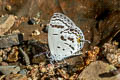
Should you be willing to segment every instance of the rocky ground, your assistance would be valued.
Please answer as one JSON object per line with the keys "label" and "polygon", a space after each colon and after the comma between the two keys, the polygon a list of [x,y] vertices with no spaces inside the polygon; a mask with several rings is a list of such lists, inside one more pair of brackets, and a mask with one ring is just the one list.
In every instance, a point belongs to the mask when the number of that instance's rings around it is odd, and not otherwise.
{"label": "rocky ground", "polygon": [[[62,0],[47,0],[49,1],[41,0],[0,0],[0,80],[70,80],[120,80],[120,24],[120,1],[118,0]],[[49,24],[49,21],[54,12],[59,12],[63,13],[71,18],[75,23],[83,32],[85,36],[85,39],[90,41],[91,43],[89,44],[85,43],[85,45],[83,49],[82,50],[82,55],[69,58],[68,58],[63,61],[62,61],[52,64],[49,63],[49,59],[47,58],[46,54],[50,52],[49,50],[48,43],[48,35],[47,24]]]}

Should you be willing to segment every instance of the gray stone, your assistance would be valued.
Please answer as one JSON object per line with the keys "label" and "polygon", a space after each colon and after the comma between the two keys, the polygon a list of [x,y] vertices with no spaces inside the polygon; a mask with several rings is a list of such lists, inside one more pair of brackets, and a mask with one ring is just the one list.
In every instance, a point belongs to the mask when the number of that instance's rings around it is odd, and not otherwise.
{"label": "gray stone", "polygon": [[26,69],[22,69],[19,73],[19,74],[26,75],[27,74],[27,70]]}
{"label": "gray stone", "polygon": [[15,21],[15,17],[12,15],[7,16],[9,15],[5,15],[4,17],[0,17],[0,35],[2,35],[10,29],[13,25]]}
{"label": "gray stone", "polygon": [[11,47],[11,46],[21,44],[19,43],[23,41],[23,35],[21,34],[12,34],[10,35],[0,36],[0,48],[4,48]]}
{"label": "gray stone", "polygon": [[15,74],[20,71],[20,67],[18,66],[0,66],[0,72],[5,75],[11,74],[11,73]]}
{"label": "gray stone", "polygon": [[83,70],[79,76],[79,80],[120,80],[120,75],[114,75],[110,73],[110,71],[116,69],[114,66],[110,65],[109,64],[102,61],[95,61],[97,62],[93,62]]}

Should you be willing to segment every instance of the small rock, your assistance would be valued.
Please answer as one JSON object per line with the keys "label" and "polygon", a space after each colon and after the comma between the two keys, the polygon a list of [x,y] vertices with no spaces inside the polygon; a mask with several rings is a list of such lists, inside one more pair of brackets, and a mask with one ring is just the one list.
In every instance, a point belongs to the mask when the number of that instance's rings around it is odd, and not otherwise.
{"label": "small rock", "polygon": [[11,75],[7,75],[5,79],[6,80],[28,80],[27,77],[27,76],[19,74],[9,74]]}
{"label": "small rock", "polygon": [[103,46],[104,49],[102,53],[103,53],[108,61],[108,62],[117,67],[120,67],[120,49],[118,48],[118,44],[115,42],[111,43],[105,43]]}
{"label": "small rock", "polygon": [[8,56],[7,55],[6,51],[5,54],[4,53],[2,57],[4,61],[6,61]]}
{"label": "small rock", "polygon": [[1,48],[0,52],[0,56],[2,56],[4,52]]}
{"label": "small rock", "polygon": [[29,20],[28,23],[30,25],[31,25],[35,24],[36,20],[35,22],[35,18],[34,20],[33,18]]}
{"label": "small rock", "polygon": [[5,7],[6,11],[11,11],[12,8],[11,5],[6,5]]}
{"label": "small rock", "polygon": [[54,68],[55,69],[54,65],[50,64],[49,63],[46,67],[47,71],[49,75],[50,76],[54,76],[55,74]]}
{"label": "small rock", "polygon": [[33,80],[38,80],[38,77],[36,76],[39,76],[38,72],[39,74],[38,66],[34,67],[30,72],[31,76]]}
{"label": "small rock", "polygon": [[64,78],[58,77],[58,80],[64,80]]}
{"label": "small rock", "polygon": [[8,66],[8,63],[4,62],[1,62],[0,65],[4,66]]}
{"label": "small rock", "polygon": [[40,71],[43,73],[47,72],[47,69],[45,67],[41,67],[43,68],[40,68]]}
{"label": "small rock", "polygon": [[[90,65],[86,67],[81,73],[78,78],[80,80],[118,80],[117,77],[109,73],[112,67],[111,68],[111,64],[110,66],[109,64],[102,61],[98,61],[94,62],[90,63],[92,64],[88,64]],[[94,76],[93,77],[93,75],[94,75]]]}
{"label": "small rock", "polygon": [[88,50],[86,54],[87,54],[85,61],[86,65],[90,64],[92,62],[97,60],[97,55],[99,54],[100,50],[100,48],[96,46],[94,47],[93,48],[93,49],[89,51]]}
{"label": "small rock", "polygon": [[77,79],[78,76],[79,75],[74,73],[69,79],[72,80]]}
{"label": "small rock", "polygon": [[20,71],[20,67],[16,66],[0,66],[0,72],[5,75],[11,74],[11,73],[15,74]]}
{"label": "small rock", "polygon": [[12,34],[19,34],[21,32],[18,30],[14,30],[13,29]]}
{"label": "small rock", "polygon": [[0,48],[6,48],[10,47],[14,45],[17,45],[21,43],[23,39],[23,35],[21,34],[10,34],[12,35],[8,35],[2,36],[0,38]]}
{"label": "small rock", "polygon": [[30,78],[29,76],[28,80],[32,80],[31,76]]}
{"label": "small rock", "polygon": [[8,56],[8,57],[7,61],[12,62],[16,62],[18,60],[18,56],[19,52],[18,51],[18,47],[13,47],[13,48],[11,52]]}
{"label": "small rock", "polygon": [[19,74],[26,75],[27,74],[27,70],[26,69],[22,69],[19,73]]}
{"label": "small rock", "polygon": [[0,57],[0,63],[4,60],[2,59],[4,58]]}
{"label": "small rock", "polygon": [[15,21],[15,17],[12,15],[7,16],[9,15],[5,15],[5,16],[0,18],[0,35],[2,35],[10,29],[13,25]]}
{"label": "small rock", "polygon": [[32,32],[32,36],[40,35],[40,31],[39,30],[35,30]]}
{"label": "small rock", "polygon": [[12,47],[7,47],[9,48],[5,48],[4,51],[8,53],[9,52],[12,50]]}

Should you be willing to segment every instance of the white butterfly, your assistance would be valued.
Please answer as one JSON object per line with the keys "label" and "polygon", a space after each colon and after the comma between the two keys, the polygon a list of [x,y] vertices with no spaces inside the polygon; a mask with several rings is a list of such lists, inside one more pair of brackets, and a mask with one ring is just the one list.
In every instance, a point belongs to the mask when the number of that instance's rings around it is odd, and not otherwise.
{"label": "white butterfly", "polygon": [[51,19],[49,24],[48,31],[48,42],[51,54],[50,57],[52,58],[52,62],[53,60],[58,61],[63,60],[65,58],[75,55],[81,55],[79,54],[74,54],[79,51],[83,48],[84,44],[85,41],[88,41],[86,40],[85,40],[84,36],[83,32],[76,26],[72,20],[63,14],[61,13],[54,13],[54,14]]}

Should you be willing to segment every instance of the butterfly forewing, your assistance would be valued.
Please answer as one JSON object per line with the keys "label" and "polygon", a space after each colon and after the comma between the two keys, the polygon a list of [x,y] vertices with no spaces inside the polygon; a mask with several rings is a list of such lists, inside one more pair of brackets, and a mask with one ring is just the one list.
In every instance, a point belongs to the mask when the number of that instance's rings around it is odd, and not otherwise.
{"label": "butterfly forewing", "polygon": [[78,39],[80,36],[80,40],[85,40],[84,37],[84,36],[81,30],[74,24],[72,20],[71,20],[66,16],[60,13],[54,13],[54,14],[51,19],[49,24],[48,33],[48,42],[51,54],[51,57],[55,60],[57,61],[58,59],[58,61],[63,59],[67,57],[69,57],[73,55],[77,55],[75,53],[83,48],[84,42],[81,41],[79,44]]}

